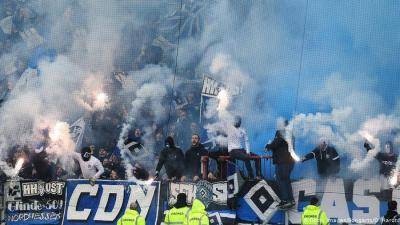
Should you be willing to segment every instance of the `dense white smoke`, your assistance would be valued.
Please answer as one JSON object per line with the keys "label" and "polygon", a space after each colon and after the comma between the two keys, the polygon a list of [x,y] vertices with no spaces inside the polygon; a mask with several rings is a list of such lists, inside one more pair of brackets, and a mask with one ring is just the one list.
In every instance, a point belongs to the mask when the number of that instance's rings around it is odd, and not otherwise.
{"label": "dense white smoke", "polygon": [[[301,33],[299,27],[303,27],[304,11],[304,2],[296,4],[296,10],[290,12],[296,14],[290,18],[281,16],[285,13],[277,9],[278,2],[253,2],[244,7],[240,8],[240,4],[232,4],[228,1],[220,1],[210,9],[210,14],[219,15],[218,18],[209,15],[209,23],[200,40],[188,40],[183,42],[183,49],[187,48],[182,57],[184,61],[193,56],[193,42],[197,41],[198,51],[202,52],[202,60],[201,69],[223,83],[236,85],[242,81],[243,94],[237,97],[232,97],[228,111],[234,114],[243,115],[244,127],[251,127],[250,133],[252,142],[266,142],[262,139],[272,134],[265,134],[265,130],[270,130],[277,118],[282,115],[280,111],[284,111],[286,115],[293,114],[288,127],[288,134],[293,133],[297,143],[314,144],[323,136],[338,149],[339,154],[344,154],[353,161],[348,165],[354,172],[369,165],[374,156],[380,149],[379,143],[389,140],[399,143],[399,136],[389,137],[385,134],[396,128],[398,123],[393,123],[389,128],[382,124],[374,124],[375,130],[368,126],[375,119],[380,118],[386,121],[391,121],[394,115],[399,116],[399,107],[392,113],[392,108],[386,105],[385,99],[376,92],[377,80],[372,79],[369,73],[365,69],[351,73],[342,72],[342,68],[336,68],[337,72],[330,74],[314,74],[311,65],[315,64],[312,57],[319,54],[320,49],[309,46],[309,34],[313,38],[314,32],[306,26],[305,52],[312,54],[306,54],[300,81],[299,96],[289,94],[296,93],[298,79],[297,75],[300,62]],[[218,99],[212,99],[207,102],[207,113],[204,115],[212,121],[218,120]],[[370,133],[374,137],[370,140],[378,146],[367,154],[363,146],[365,139],[362,131]],[[213,138],[219,133],[214,130],[223,130],[223,125],[212,122],[206,127]],[[307,106],[301,108],[303,103],[308,105],[310,101],[317,107],[312,111],[321,111],[321,113],[306,114],[294,112],[308,110]],[[309,15],[310,24],[320,24],[313,17]],[[293,27],[280,25],[290,21]],[[292,147],[298,154],[304,149]],[[292,104],[299,101],[297,110]],[[299,99],[294,100],[288,97],[289,95]],[[285,138],[290,141],[291,134]],[[347,54],[345,59],[350,59]],[[334,52],[338,51],[334,46]]]}
{"label": "dense white smoke", "polygon": [[77,102],[88,111],[94,112],[95,111],[99,111],[107,109],[110,105],[110,99],[108,95],[104,91],[104,86],[105,80],[102,74],[97,73],[95,74],[88,74],[83,82],[83,85],[79,93],[75,93]]}
{"label": "dense white smoke", "polygon": [[44,57],[38,60],[37,69],[28,68],[17,83],[0,110],[0,118],[1,156],[6,157],[5,151],[16,145],[26,145],[32,149],[42,138],[37,133],[41,123],[46,121],[51,141],[47,151],[59,159],[67,153],[74,150],[75,146],[69,134],[69,124],[84,115],[86,119],[90,119],[93,112],[108,109],[114,96],[110,96],[105,87],[111,81],[111,72],[115,70],[114,66],[115,58],[124,47],[119,43],[124,34],[123,30],[128,26],[135,28],[139,27],[144,20],[146,12],[139,12],[136,6],[141,3],[132,3],[132,1],[120,1],[116,2],[104,1],[89,2],[85,1],[59,1],[45,0],[43,1],[29,1],[23,2],[33,15],[42,18],[39,25],[44,28],[39,32],[33,27],[21,33],[23,39],[21,43],[16,43],[9,54],[3,54],[0,60],[1,74],[10,74],[17,73],[19,58],[29,58],[33,48],[43,44],[43,48],[54,49],[57,55],[54,59]]}
{"label": "dense white smoke", "polygon": [[[209,73],[213,75],[217,81],[224,85],[218,88],[220,89],[216,98],[210,99],[206,102],[206,109],[205,118],[209,121],[213,121],[205,125],[209,137],[217,143],[224,146],[227,144],[226,135],[226,130],[232,126],[233,126],[233,121],[235,115],[241,115],[242,111],[242,107],[239,106],[240,102],[238,99],[242,98],[240,90],[243,86],[248,87],[251,79],[248,75],[241,71],[237,64],[227,55],[222,53],[218,53],[209,64]],[[233,91],[237,91],[237,93],[233,93]]]}
{"label": "dense white smoke", "polygon": [[[249,2],[245,4],[225,0],[214,2],[208,11],[207,23],[200,37],[183,40],[181,46],[180,62],[190,64],[194,60],[200,57],[201,61],[197,69],[202,72],[198,75],[205,73],[225,85],[243,90],[241,94],[236,96],[230,95],[230,105],[227,110],[233,115],[241,115],[243,120],[243,127],[247,129],[253,142],[259,142],[267,127],[274,124],[276,112],[267,100],[266,96],[275,94],[280,87],[287,85],[286,77],[277,77],[276,73],[280,71],[291,70],[293,66],[289,63],[276,63],[278,59],[283,59],[296,51],[286,51],[290,49],[295,49],[297,42],[283,27],[279,26],[279,12],[273,10],[278,3],[272,2]],[[207,112],[204,117],[212,123],[207,125],[209,136],[216,139],[219,132],[209,132],[218,128],[212,125],[218,116],[212,112],[218,108],[218,103],[215,99],[207,101]],[[283,80],[275,87],[269,82],[271,78],[275,80]],[[279,46],[285,46],[282,50]],[[246,116],[251,114],[251,118]]]}
{"label": "dense white smoke", "polygon": [[[132,164],[131,160],[140,160],[138,159],[134,159],[130,154],[129,150],[125,148],[124,142],[127,138],[130,131],[137,127],[141,127],[145,133],[143,137],[146,148],[153,152],[155,151],[154,146],[154,135],[155,131],[154,124],[165,124],[169,115],[170,100],[171,96],[171,83],[163,83],[164,80],[171,79],[174,75],[168,68],[157,66],[149,66],[140,71],[132,72],[129,77],[124,88],[124,94],[128,94],[134,96],[127,117],[122,127],[121,133],[119,135],[117,146],[121,151],[125,166],[128,178],[132,178]],[[146,168],[154,168],[154,163],[153,156],[148,154],[146,159],[141,159],[139,163]],[[175,85],[179,86],[179,82]]]}
{"label": "dense white smoke", "polygon": [[[145,39],[148,34],[135,30],[145,26],[157,26],[148,21],[148,16],[165,14],[167,10],[160,1],[133,1],[129,0],[115,1],[64,1],[43,0],[39,1],[27,1],[29,14],[42,18],[43,31],[29,26],[20,32],[21,41],[0,58],[0,73],[7,75],[24,72],[19,70],[22,58],[29,58],[33,47],[44,43],[46,47],[56,49],[57,57],[50,61],[47,56],[39,62],[38,69],[27,69],[12,91],[0,110],[0,153],[5,158],[5,150],[16,144],[31,145],[39,140],[36,129],[43,120],[52,121],[48,126],[55,141],[61,136],[67,141],[53,150],[57,154],[72,148],[67,132],[67,124],[83,116],[88,119],[98,110],[112,110],[112,104],[115,99],[130,103],[127,117],[118,140],[118,146],[123,149],[123,141],[134,126],[143,127],[146,147],[153,151],[154,127],[152,123],[165,124],[167,120],[173,75],[170,70],[162,66],[146,66],[140,71],[130,72],[123,85],[123,89],[114,94],[108,92],[106,87],[115,68],[114,64],[118,56],[131,65],[134,60],[135,50],[125,55],[128,42],[139,50],[146,43]],[[265,142],[265,130],[274,126],[277,117],[282,116],[280,111],[293,111],[290,96],[296,89],[303,22],[304,2],[291,3],[289,12],[280,5],[282,1],[254,1],[243,3],[236,1],[222,0],[208,2],[201,14],[203,25],[196,36],[181,37],[178,58],[178,70],[189,68],[195,72],[189,75],[200,79],[204,73],[225,84],[227,88],[221,91],[219,97],[207,101],[206,126],[209,136],[219,143],[225,143],[224,130],[232,121],[233,115],[242,115],[243,126],[248,129],[252,142]],[[396,146],[400,145],[399,132],[389,138],[385,134],[399,128],[400,100],[394,109],[387,106],[384,98],[375,92],[375,82],[365,71],[342,74],[339,67],[335,70],[329,67],[328,74],[316,74],[304,64],[303,82],[311,81],[316,83],[300,83],[299,102],[312,101],[322,113],[300,114],[294,115],[289,124],[286,138],[290,143],[291,133],[296,137],[296,141],[312,144],[324,136],[338,149],[339,153],[347,154],[354,160],[349,167],[356,171],[368,166],[380,148],[381,143],[387,139],[394,140]],[[11,16],[0,20],[0,28],[7,33],[11,32],[12,23]],[[306,39],[305,51],[312,54],[316,52],[330,54],[328,50],[310,47]],[[366,154],[362,146],[366,138],[376,147]],[[379,41],[379,45],[374,45],[375,52],[382,54],[381,44],[386,42]],[[233,95],[232,88],[244,90],[238,95]],[[354,40],[356,45],[364,41],[358,36]],[[169,48],[163,57],[171,57]],[[319,24],[309,18],[314,28]],[[172,50],[176,45],[167,42]],[[335,46],[335,52],[343,48]],[[283,105],[286,110],[276,109]],[[346,61],[355,58],[343,57]],[[124,37],[130,41],[121,42]],[[291,150],[299,151],[292,145]],[[192,18],[183,18],[190,22]],[[191,26],[185,22],[184,27]]]}
{"label": "dense white smoke", "polygon": [[[292,134],[296,137],[296,141],[303,141],[310,144],[317,144],[320,138],[326,138],[331,144],[335,146],[339,153],[347,155],[352,159],[349,169],[355,172],[360,172],[368,166],[380,150],[381,149],[382,139],[386,141],[394,138],[390,135],[393,130],[399,129],[400,125],[400,117],[390,116],[381,114],[362,123],[358,129],[352,130],[345,126],[346,122],[354,116],[354,111],[350,108],[344,108],[342,109],[336,109],[329,113],[303,114],[296,115],[290,122],[289,126],[292,130]],[[363,146],[366,141],[375,147],[367,153]]]}
{"label": "dense white smoke", "polygon": [[47,153],[51,154],[55,154],[59,156],[61,156],[64,154],[68,154],[69,152],[73,152],[75,148],[75,144],[72,139],[70,133],[70,128],[69,124],[65,122],[57,121],[52,128],[51,126],[50,129],[49,134],[50,142],[49,146],[46,150]]}
{"label": "dense white smoke", "polygon": [[10,147],[15,144],[26,145],[30,145],[35,142],[34,129],[45,120],[50,121],[70,121],[83,114],[85,110],[79,106],[72,95],[80,86],[80,79],[83,79],[84,73],[77,66],[72,63],[65,57],[59,56],[54,63],[44,62],[40,64],[40,75],[29,79],[25,85],[11,91],[9,98],[1,108],[1,113],[0,117],[1,125],[1,136],[6,137],[6,146]]}

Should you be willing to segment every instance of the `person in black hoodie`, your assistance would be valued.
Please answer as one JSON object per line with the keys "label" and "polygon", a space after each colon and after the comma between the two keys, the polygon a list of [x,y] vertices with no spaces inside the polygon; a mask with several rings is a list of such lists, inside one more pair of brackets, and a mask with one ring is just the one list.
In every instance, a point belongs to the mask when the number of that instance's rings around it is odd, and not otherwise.
{"label": "person in black hoodie", "polygon": [[318,174],[323,177],[325,177],[337,174],[340,170],[340,158],[335,148],[329,145],[327,140],[323,138],[321,138],[319,143],[317,147],[312,151],[306,155],[302,158],[302,162],[315,158],[317,162],[317,164]]}
{"label": "person in black hoodie", "polygon": [[[386,177],[390,177],[392,174],[392,172],[395,168],[398,157],[394,152],[392,143],[390,141],[386,141],[384,148],[384,151],[376,154],[375,158],[379,161],[380,165],[380,171],[379,169],[380,174]],[[375,147],[370,144],[371,143],[365,142],[364,147],[367,151],[367,152],[373,149]]]}
{"label": "person in black hoodie", "polygon": [[198,134],[193,134],[191,140],[192,143],[190,149],[186,151],[185,158],[185,164],[186,172],[187,176],[193,178],[193,180],[198,180],[201,176],[201,157],[204,156],[208,155],[208,152],[200,142],[200,138]]}
{"label": "person in black hoodie", "polygon": [[168,136],[165,141],[165,148],[161,151],[159,160],[157,165],[156,168],[155,178],[158,178],[160,172],[163,166],[165,166],[166,172],[169,179],[174,179],[180,180],[182,176],[184,169],[184,155],[181,149],[175,146],[173,138],[170,136]]}
{"label": "person in black hoodie", "polygon": [[[390,178],[394,175],[394,172],[396,168],[396,164],[398,159],[398,155],[394,153],[392,142],[388,141],[384,144],[384,148],[383,152],[378,152],[375,156],[375,157],[378,161],[380,165],[379,174],[380,172],[381,189],[385,190],[392,189],[396,184],[390,182]],[[375,148],[375,146],[374,146],[367,141],[364,143],[364,147],[368,152],[371,150]]]}
{"label": "person in black hoodie", "polygon": [[384,217],[382,223],[382,225],[397,225],[399,221],[399,217],[397,211],[397,202],[395,201],[389,201],[388,204],[388,208],[387,212]]}
{"label": "person in black hoodie", "polygon": [[277,125],[277,129],[274,140],[270,143],[265,146],[265,150],[272,150],[272,155],[273,163],[275,166],[275,173],[278,185],[280,192],[280,197],[281,201],[277,207],[284,209],[294,207],[295,203],[291,184],[290,175],[293,169],[295,161],[290,154],[288,144],[284,138],[285,133],[285,129],[288,124],[288,121],[278,120]]}
{"label": "person in black hoodie", "polygon": [[48,146],[48,141],[44,141],[39,143],[38,143],[34,150],[31,154],[31,161],[33,165],[34,169],[34,177],[35,179],[48,181],[52,179],[53,179],[55,172],[55,167],[50,161],[48,158],[48,154],[47,154],[46,150]]}

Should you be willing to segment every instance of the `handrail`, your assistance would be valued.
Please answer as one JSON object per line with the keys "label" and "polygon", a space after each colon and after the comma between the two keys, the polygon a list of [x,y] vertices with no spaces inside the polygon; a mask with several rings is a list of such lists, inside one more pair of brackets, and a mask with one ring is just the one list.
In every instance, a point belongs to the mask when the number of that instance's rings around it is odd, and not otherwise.
{"label": "handrail", "polygon": [[[207,180],[208,176],[208,162],[210,157],[208,156],[202,156],[201,159],[201,164],[202,178],[205,180]],[[252,160],[256,160],[267,159],[267,160],[272,158],[272,156],[268,155],[250,155],[252,156],[247,156]],[[228,156],[217,156],[218,159],[224,161],[228,161],[232,157]],[[257,168],[260,169],[262,168]],[[262,171],[258,171],[260,172]],[[260,174],[262,173],[258,173]]]}

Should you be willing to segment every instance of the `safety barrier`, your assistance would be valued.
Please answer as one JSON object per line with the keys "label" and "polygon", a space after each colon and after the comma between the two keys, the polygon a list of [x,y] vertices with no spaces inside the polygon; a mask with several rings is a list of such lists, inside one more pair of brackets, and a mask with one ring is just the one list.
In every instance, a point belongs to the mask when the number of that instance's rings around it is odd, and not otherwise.
{"label": "safety barrier", "polygon": [[[218,178],[221,180],[226,180],[227,176],[227,167],[229,162],[231,162],[231,158],[232,157],[223,155],[223,156],[210,157],[208,156],[202,156],[201,159],[202,164],[201,165],[202,175],[202,179],[204,180],[208,180],[209,168],[209,166],[208,168],[210,158],[214,158],[220,162],[219,166],[221,167],[219,169],[220,173]],[[263,156],[255,155],[250,155],[252,156],[248,156],[252,162],[253,161],[257,164],[261,166],[257,167],[256,168],[256,174],[262,174],[261,168],[262,162],[262,160],[268,160],[272,158],[272,156],[268,155]],[[235,167],[237,164],[233,162],[232,163]]]}

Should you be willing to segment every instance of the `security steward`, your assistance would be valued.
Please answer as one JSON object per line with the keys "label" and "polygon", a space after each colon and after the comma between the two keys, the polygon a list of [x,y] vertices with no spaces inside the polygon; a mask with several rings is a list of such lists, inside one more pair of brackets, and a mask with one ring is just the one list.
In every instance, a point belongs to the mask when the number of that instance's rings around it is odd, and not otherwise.
{"label": "security steward", "polygon": [[132,204],[131,202],[129,209],[127,209],[124,215],[118,220],[117,225],[144,225],[146,224],[145,219],[141,216],[137,210],[138,207],[137,204],[133,202]]}
{"label": "security steward", "polygon": [[321,210],[319,206],[317,206],[319,200],[315,197],[312,197],[310,201],[310,205],[306,206],[303,213],[301,217],[301,225],[329,225],[329,221],[327,217],[325,212]]}
{"label": "security steward", "polygon": [[177,196],[177,201],[172,209],[170,209],[167,213],[165,217],[164,224],[169,225],[187,225],[187,220],[190,209],[187,205],[187,198],[186,194],[180,192]]}
{"label": "security steward", "polygon": [[206,210],[205,211],[205,206],[200,200],[196,199],[193,202],[192,207],[188,215],[188,224],[186,225],[209,225],[209,219]]}

